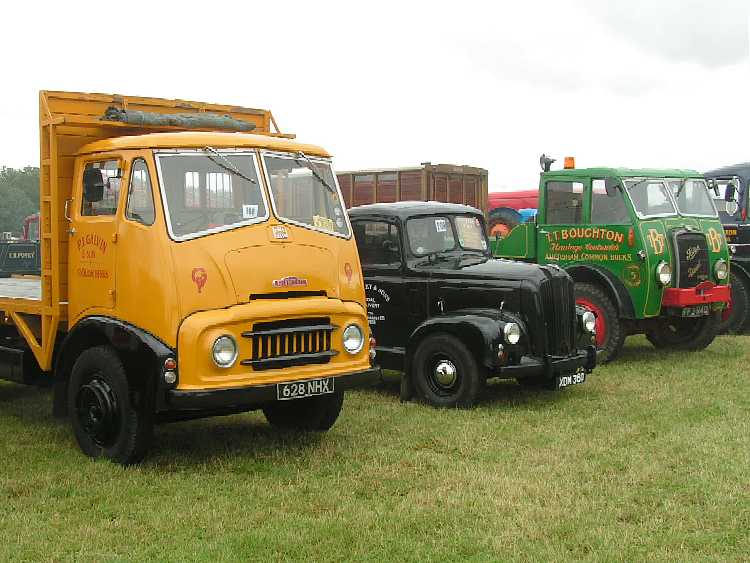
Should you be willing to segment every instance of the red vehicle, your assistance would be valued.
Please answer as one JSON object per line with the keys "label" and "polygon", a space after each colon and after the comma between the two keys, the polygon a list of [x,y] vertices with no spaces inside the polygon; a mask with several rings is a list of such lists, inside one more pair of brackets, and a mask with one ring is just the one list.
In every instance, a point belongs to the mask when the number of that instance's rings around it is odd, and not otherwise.
{"label": "red vehicle", "polygon": [[488,193],[488,228],[490,237],[504,237],[517,225],[525,221],[534,214],[530,211],[538,208],[538,189],[495,192]]}

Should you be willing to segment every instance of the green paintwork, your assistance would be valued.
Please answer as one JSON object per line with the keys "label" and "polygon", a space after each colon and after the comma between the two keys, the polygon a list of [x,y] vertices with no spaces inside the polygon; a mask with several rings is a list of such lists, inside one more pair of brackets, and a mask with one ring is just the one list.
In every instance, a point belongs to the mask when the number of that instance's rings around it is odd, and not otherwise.
{"label": "green paintwork", "polygon": [[[628,197],[624,198],[630,219],[629,224],[590,224],[592,180],[613,177],[621,181],[628,178],[702,178],[699,172],[689,170],[659,169],[590,168],[547,172],[541,175],[539,209],[536,222],[520,224],[504,238],[490,242],[492,250],[497,257],[512,258],[544,264],[553,263],[568,268],[578,265],[593,265],[607,270],[621,280],[631,297],[636,318],[650,318],[660,315],[663,289],[656,281],[655,268],[660,261],[666,261],[675,269],[668,233],[674,228],[689,227],[721,237],[718,252],[708,243],[710,273],[713,282],[722,285],[727,284],[712,278],[715,261],[722,259],[729,261],[729,254],[722,227],[718,218],[702,218],[678,215],[670,217],[639,219]],[[549,181],[581,182],[583,186],[582,223],[573,225],[545,225],[546,193],[544,188]],[[639,250],[645,251],[645,260],[638,256]]]}

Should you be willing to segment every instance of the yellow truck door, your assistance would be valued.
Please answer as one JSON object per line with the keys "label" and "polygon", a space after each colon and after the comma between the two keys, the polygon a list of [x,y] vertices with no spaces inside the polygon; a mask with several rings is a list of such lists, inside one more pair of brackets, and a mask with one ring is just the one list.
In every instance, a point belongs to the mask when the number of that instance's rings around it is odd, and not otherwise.
{"label": "yellow truck door", "polygon": [[74,196],[68,205],[70,213],[69,266],[69,311],[72,322],[89,309],[112,309],[115,305],[115,269],[116,237],[122,173],[122,162],[117,156],[84,162],[74,189]]}

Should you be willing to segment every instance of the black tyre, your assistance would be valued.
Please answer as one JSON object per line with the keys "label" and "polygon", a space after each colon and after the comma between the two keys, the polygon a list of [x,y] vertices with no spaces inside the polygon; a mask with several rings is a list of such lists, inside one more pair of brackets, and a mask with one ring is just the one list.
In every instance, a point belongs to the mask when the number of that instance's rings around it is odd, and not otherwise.
{"label": "black tyre", "polygon": [[748,317],[750,317],[750,288],[743,275],[738,275],[730,271],[731,300],[732,300],[730,308],[722,313],[722,319],[718,328],[718,333],[740,333],[744,331],[748,323]]}
{"label": "black tyre", "polygon": [[508,208],[497,208],[489,211],[488,223],[487,227],[488,231],[488,236],[493,239],[497,237],[504,238],[514,228],[522,222],[522,217],[518,211]]}
{"label": "black tyre", "polygon": [[344,394],[342,390],[333,393],[314,397],[269,403],[262,409],[267,421],[274,427],[304,431],[327,431],[334,425],[342,409]]}
{"label": "black tyre", "polygon": [[116,352],[110,346],[99,346],[84,351],[74,364],[68,388],[68,411],[75,437],[82,451],[92,458],[102,457],[123,465],[127,465],[141,461],[149,449],[153,432],[153,415],[135,408],[132,401],[132,394],[124,367]]}
{"label": "black tyre", "polygon": [[654,328],[646,332],[646,337],[655,348],[689,351],[695,351],[704,349],[714,340],[721,320],[721,312],[714,312],[707,316],[695,318],[670,317],[657,320]]}
{"label": "black tyre", "polygon": [[460,340],[448,334],[435,334],[424,339],[419,345],[414,355],[412,364],[413,370],[413,382],[417,395],[426,402],[436,407],[468,407],[473,405],[484,388],[486,381],[484,370],[480,368],[472,353]]}
{"label": "black tyre", "polygon": [[621,351],[626,337],[626,333],[614,304],[605,291],[598,286],[590,283],[575,282],[576,304],[593,312],[596,317],[596,347],[600,351],[597,360],[602,363],[610,362],[617,358]]}

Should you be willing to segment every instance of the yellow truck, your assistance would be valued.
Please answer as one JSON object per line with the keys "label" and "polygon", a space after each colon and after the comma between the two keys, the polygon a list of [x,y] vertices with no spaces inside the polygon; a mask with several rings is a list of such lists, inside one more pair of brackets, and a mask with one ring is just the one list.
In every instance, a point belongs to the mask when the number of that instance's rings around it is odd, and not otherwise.
{"label": "yellow truck", "polygon": [[352,231],[328,153],[320,147],[295,142],[293,135],[280,133],[270,111],[195,102],[113,95],[44,91],[40,93],[40,208],[41,276],[0,279],[3,340],[0,347],[0,376],[13,382],[53,384],[53,410],[56,416],[68,416],[78,443],[85,454],[127,464],[139,461],[148,452],[154,423],[261,409],[273,426],[314,431],[328,430],[340,415],[344,389],[369,384],[378,378],[368,326],[362,273]]}

